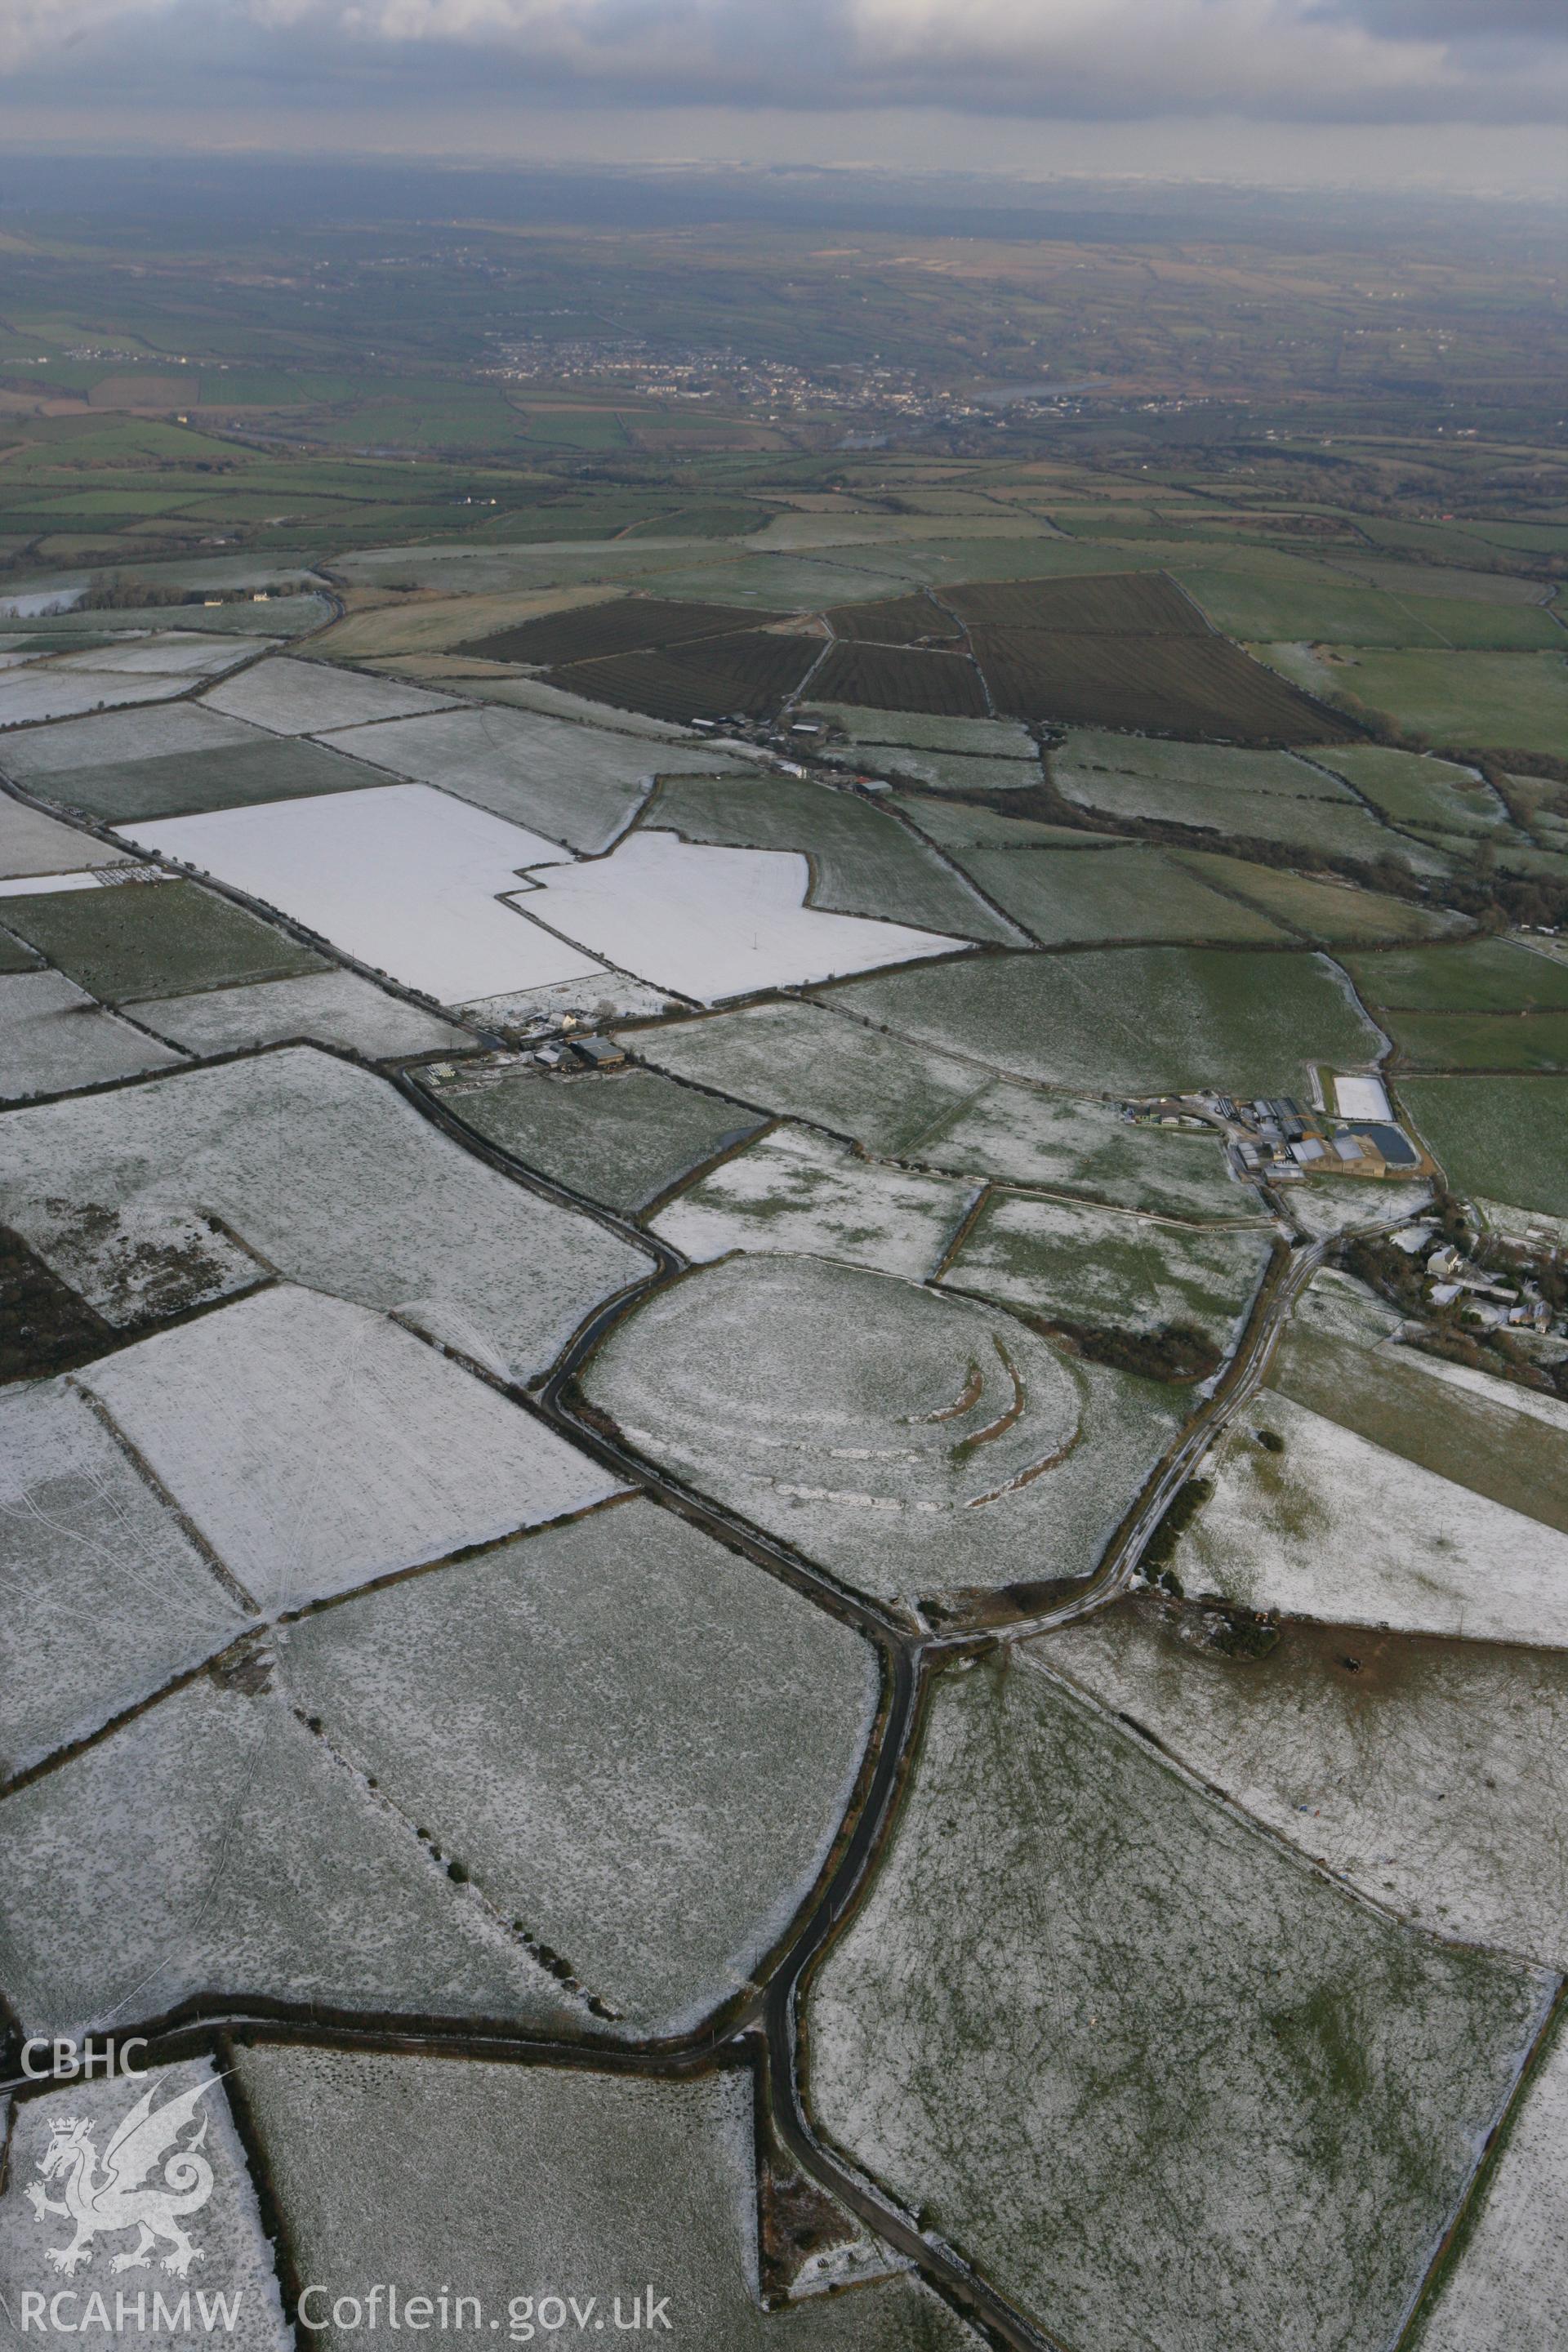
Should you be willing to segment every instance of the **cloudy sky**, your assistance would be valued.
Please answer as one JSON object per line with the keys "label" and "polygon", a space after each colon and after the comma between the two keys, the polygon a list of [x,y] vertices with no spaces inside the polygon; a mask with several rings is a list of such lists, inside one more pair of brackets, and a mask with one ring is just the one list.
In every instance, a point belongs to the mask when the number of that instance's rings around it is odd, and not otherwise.
{"label": "cloudy sky", "polygon": [[191,146],[270,145],[517,158],[861,161],[1046,172],[1102,169],[1281,180],[1423,180],[1461,186],[1568,186],[1568,0],[0,0],[0,130],[13,140]]}

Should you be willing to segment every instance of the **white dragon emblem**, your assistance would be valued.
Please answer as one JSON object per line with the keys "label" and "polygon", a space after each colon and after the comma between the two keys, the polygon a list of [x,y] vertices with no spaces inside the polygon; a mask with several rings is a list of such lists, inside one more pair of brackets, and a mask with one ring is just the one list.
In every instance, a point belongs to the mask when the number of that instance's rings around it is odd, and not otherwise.
{"label": "white dragon emblem", "polygon": [[[200,2151],[208,2129],[205,2113],[193,2139],[181,2147],[178,2136],[192,2120],[197,2102],[212,2085],[210,2078],[153,2109],[154,2088],[149,2087],[117,2126],[103,2154],[101,2175],[89,2119],[66,2116],[54,2121],[47,2147],[37,2164],[46,2181],[58,2180],[63,2194],[53,2199],[35,2181],[25,2191],[37,2216],[58,2215],[74,2223],[75,2236],[67,2246],[46,2249],[47,2262],[68,2276],[91,2260],[94,2237],[134,2229],[140,2233],[135,2247],[114,2257],[109,2267],[115,2272],[148,2267],[160,2241],[173,2249],[163,2259],[163,2268],[182,2277],[205,2255],[181,2227],[179,2219],[205,2206],[214,2188],[213,2168]],[[148,2179],[163,2159],[162,2180]]]}

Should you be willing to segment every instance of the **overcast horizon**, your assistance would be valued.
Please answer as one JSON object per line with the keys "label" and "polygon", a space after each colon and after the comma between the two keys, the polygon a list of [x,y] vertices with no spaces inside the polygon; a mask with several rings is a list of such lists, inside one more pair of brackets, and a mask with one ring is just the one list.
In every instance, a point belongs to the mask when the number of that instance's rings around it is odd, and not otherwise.
{"label": "overcast horizon", "polygon": [[803,163],[974,170],[1038,178],[1109,175],[1311,187],[1383,186],[1559,195],[1568,192],[1568,9],[1547,0],[976,0],[954,16],[922,0],[802,0],[787,10],[733,0],[5,0],[0,10],[0,124],[14,152],[275,152],[495,163]]}

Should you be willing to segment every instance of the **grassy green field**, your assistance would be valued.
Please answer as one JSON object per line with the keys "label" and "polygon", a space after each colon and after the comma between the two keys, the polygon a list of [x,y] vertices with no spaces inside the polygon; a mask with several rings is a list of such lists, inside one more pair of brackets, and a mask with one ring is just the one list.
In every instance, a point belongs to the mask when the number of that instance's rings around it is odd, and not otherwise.
{"label": "grassy green field", "polygon": [[992,958],[846,984],[826,993],[824,1000],[924,1044],[1043,1083],[1110,1094],[1214,1085],[1240,1094],[1290,1092],[1305,1086],[1307,1064],[1322,1060],[1354,1067],[1374,1058],[1378,1045],[1327,959],[1310,953],[1149,947],[1090,951],[1037,959]]}
{"label": "grassy green field", "polygon": [[1424,1013],[1520,1013],[1568,1008],[1568,966],[1503,939],[1483,938],[1469,942],[1345,959],[1363,999],[1380,1007]]}
{"label": "grassy green field", "polygon": [[1540,751],[1560,759],[1568,756],[1568,657],[1562,653],[1527,653],[1342,650],[1331,658],[1321,657],[1309,646],[1275,643],[1258,647],[1263,658],[1309,692],[1342,698],[1356,709],[1385,717],[1406,733],[1427,737],[1438,748]]}
{"label": "grassy green field", "polygon": [[1568,1155],[1563,1147],[1568,1129],[1568,1086],[1561,1078],[1541,1076],[1462,1076],[1451,1077],[1405,1076],[1397,1082],[1397,1095],[1442,1167],[1452,1190],[1568,1218]]}
{"label": "grassy green field", "polygon": [[237,906],[183,880],[32,895],[0,901],[5,925],[90,992],[110,1002],[183,994],[194,990],[293,975],[326,969],[324,959]]}
{"label": "grassy green field", "polygon": [[1395,941],[1429,939],[1462,927],[1463,918],[1392,896],[1219,855],[1184,851],[1173,854],[1172,862],[1184,865],[1220,890],[1234,894],[1294,935],[1326,944]]}
{"label": "grassy green field", "polygon": [[1323,747],[1312,755],[1320,764],[1331,770],[1373,801],[1390,821],[1484,835],[1506,824],[1508,814],[1496,795],[1473,771],[1441,760],[1374,744]]}
{"label": "grassy green field", "polygon": [[1518,1014],[1490,1013],[1384,1012],[1379,1017],[1395,1043],[1397,1066],[1412,1069],[1546,1072],[1568,1071],[1568,1010]]}
{"label": "grassy green field", "polygon": [[1251,943],[1281,940],[1279,927],[1256,908],[1208,887],[1202,877],[1155,849],[1131,845],[1093,855],[1037,847],[965,849],[956,854],[965,871],[1040,944],[1051,946],[1152,940]]}

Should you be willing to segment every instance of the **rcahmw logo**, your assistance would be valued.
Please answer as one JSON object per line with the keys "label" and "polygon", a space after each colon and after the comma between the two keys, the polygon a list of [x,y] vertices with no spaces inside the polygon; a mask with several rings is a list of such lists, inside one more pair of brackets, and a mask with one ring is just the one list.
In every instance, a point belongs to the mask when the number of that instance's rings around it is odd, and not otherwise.
{"label": "rcahmw logo", "polygon": [[135,2245],[114,2255],[109,2266],[115,2273],[149,2268],[160,2246],[169,2250],[161,2256],[163,2269],[183,2278],[204,2254],[181,2224],[205,2205],[215,2186],[212,2167],[200,2151],[206,2138],[207,2116],[204,2112],[192,2137],[181,2145],[181,2136],[194,2121],[198,2103],[213,2085],[210,2079],[154,2107],[155,2085],[143,2092],[114,2130],[100,2161],[89,2119],[68,2116],[53,2120],[49,2140],[36,2168],[58,2192],[52,2196],[37,2182],[29,2183],[25,2193],[39,2218],[58,2217],[73,2225],[68,2242],[45,2249],[49,2265],[68,2276],[93,2259],[93,2240],[135,2231]]}

